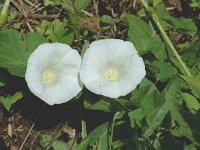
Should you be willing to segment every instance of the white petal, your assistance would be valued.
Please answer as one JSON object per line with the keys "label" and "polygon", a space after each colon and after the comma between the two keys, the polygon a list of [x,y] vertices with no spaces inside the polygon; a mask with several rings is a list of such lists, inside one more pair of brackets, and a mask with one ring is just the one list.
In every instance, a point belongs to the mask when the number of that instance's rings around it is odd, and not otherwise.
{"label": "white petal", "polygon": [[118,98],[120,95],[120,91],[118,81],[109,81],[107,80],[104,84],[103,82],[103,86],[100,94],[111,98]]}
{"label": "white petal", "polygon": [[[69,45],[58,43],[46,43],[40,45],[31,55],[28,61],[28,63],[25,78],[29,88],[33,94],[34,94],[50,105],[58,104],[66,102],[70,100],[80,92],[82,88],[82,84],[79,79],[78,75],[80,67],[81,62],[81,58],[77,51],[73,50]],[[42,80],[42,75],[47,69],[51,74],[51,83],[46,82],[45,84]]]}
{"label": "white petal", "polygon": [[[91,43],[90,47],[86,51],[83,58],[83,61],[81,66],[80,75],[81,80],[89,90],[97,94],[101,94],[112,98],[116,98],[120,96],[123,96],[129,93],[136,88],[136,87],[141,81],[144,77],[146,73],[144,63],[141,57],[138,55],[136,50],[131,42],[121,40],[117,39],[108,39],[104,40],[99,40]],[[106,79],[108,76],[110,72],[113,77],[108,80]],[[119,75],[119,80],[115,77]],[[111,70],[107,72],[106,69]],[[106,74],[103,74],[105,70]],[[113,71],[115,74],[114,76]]]}
{"label": "white petal", "polygon": [[94,81],[95,83],[95,80],[99,78],[103,78],[102,73],[101,75],[100,71],[93,67],[88,65],[84,65],[84,63],[81,67],[80,74],[81,81],[86,84],[88,82]]}
{"label": "white petal", "polygon": [[126,95],[136,88],[136,83],[129,78],[127,78],[123,77],[122,79],[121,77],[118,81],[118,83],[120,91],[120,96],[125,96]]}

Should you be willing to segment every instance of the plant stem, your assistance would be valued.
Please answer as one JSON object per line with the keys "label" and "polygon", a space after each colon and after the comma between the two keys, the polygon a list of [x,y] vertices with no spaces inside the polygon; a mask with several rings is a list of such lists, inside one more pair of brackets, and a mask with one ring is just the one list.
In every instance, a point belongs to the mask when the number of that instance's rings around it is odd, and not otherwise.
{"label": "plant stem", "polygon": [[173,45],[172,42],[165,32],[157,16],[155,15],[152,16],[152,17],[157,26],[166,42],[169,46],[175,56],[184,70],[187,76],[192,76],[190,72],[182,60],[180,56]]}
{"label": "plant stem", "polygon": [[117,114],[116,112],[113,118],[111,129],[111,134],[109,139],[110,143],[109,146],[109,150],[112,150],[112,145],[113,141],[112,143],[114,129],[115,122]]}
{"label": "plant stem", "polygon": [[79,102],[80,109],[81,115],[81,125],[82,133],[81,131],[82,140],[87,137],[87,128],[85,119],[85,115],[84,100],[84,93],[83,93]]}
{"label": "plant stem", "polygon": [[[182,60],[180,56],[172,43],[171,39],[168,37],[161,24],[159,20],[157,15],[153,14],[152,16],[151,14],[152,18],[157,26],[162,35],[163,38],[166,42],[170,48],[180,64],[184,70],[185,71],[185,75],[190,76],[192,76],[189,70]],[[148,4],[149,3],[145,2],[145,0],[141,0],[141,1],[143,5],[146,9],[148,8]]]}

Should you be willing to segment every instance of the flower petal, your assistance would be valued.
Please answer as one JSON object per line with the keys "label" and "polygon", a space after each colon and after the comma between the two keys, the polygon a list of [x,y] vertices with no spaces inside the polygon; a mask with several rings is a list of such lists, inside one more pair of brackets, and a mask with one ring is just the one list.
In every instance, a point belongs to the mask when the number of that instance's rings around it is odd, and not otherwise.
{"label": "flower petal", "polygon": [[[59,104],[66,102],[76,96],[80,92],[82,88],[82,84],[79,79],[78,75],[80,67],[81,62],[81,58],[77,51],[72,49],[71,47],[65,44],[57,43],[46,43],[39,46],[31,55],[28,61],[28,63],[25,78],[29,88],[33,94],[34,94],[50,105]],[[44,75],[45,72],[45,77]]]}

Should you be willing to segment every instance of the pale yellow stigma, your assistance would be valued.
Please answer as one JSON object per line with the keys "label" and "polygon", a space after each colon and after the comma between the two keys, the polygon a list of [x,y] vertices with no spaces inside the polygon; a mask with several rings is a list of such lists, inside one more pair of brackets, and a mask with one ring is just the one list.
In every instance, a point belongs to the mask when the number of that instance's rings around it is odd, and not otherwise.
{"label": "pale yellow stigma", "polygon": [[42,74],[42,79],[43,83],[48,84],[55,82],[56,78],[55,72],[52,70],[45,70]]}
{"label": "pale yellow stigma", "polygon": [[113,68],[108,68],[110,69],[106,69],[106,71],[104,73],[106,79],[109,80],[117,80],[119,78],[119,74],[117,70]]}

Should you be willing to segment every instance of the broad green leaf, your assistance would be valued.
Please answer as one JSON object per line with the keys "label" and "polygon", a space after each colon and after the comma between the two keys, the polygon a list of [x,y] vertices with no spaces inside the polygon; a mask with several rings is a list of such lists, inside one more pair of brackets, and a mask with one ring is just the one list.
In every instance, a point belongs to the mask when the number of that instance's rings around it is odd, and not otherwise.
{"label": "broad green leaf", "polygon": [[183,51],[181,57],[182,55],[182,58],[190,69],[190,71],[193,75],[197,75],[200,71],[200,52],[199,54],[200,43],[198,40],[197,42],[191,43],[188,44],[190,45],[186,47]]}
{"label": "broad green leaf", "polygon": [[159,127],[165,118],[169,111],[169,109],[166,103],[162,104],[164,105],[158,107],[148,114],[146,119],[148,124],[151,127],[146,131],[145,136],[147,136],[152,132]]}
{"label": "broad green leaf", "polygon": [[74,7],[76,11],[80,11],[88,6],[91,1],[92,0],[75,0],[74,3]]}
{"label": "broad green leaf", "polygon": [[60,20],[57,19],[52,22],[45,20],[43,20],[38,28],[38,29],[41,33],[45,33],[43,34],[48,36],[46,37],[53,42],[57,42],[64,43],[71,45],[74,39],[74,33],[70,30],[66,28],[67,26],[67,22],[65,19],[62,23]]}
{"label": "broad green leaf", "polygon": [[0,96],[0,101],[6,109],[8,111],[9,111],[11,110],[11,106],[23,97],[22,93],[18,92],[13,95],[14,96],[9,95],[6,97]]}
{"label": "broad green leaf", "polygon": [[4,86],[6,84],[0,81],[0,87]]}
{"label": "broad green leaf", "polygon": [[102,124],[89,133],[89,135],[78,145],[77,146],[75,149],[76,150],[86,150],[90,148],[98,149],[99,150],[103,150],[108,149],[109,142],[108,144],[109,131],[110,129],[109,130],[110,125],[109,127],[109,122],[106,122]]}
{"label": "broad green leaf", "polygon": [[26,65],[28,57],[28,56],[25,45],[22,41],[20,36],[19,33],[13,30],[7,30],[3,32],[0,32],[0,67],[8,69],[9,72],[14,75],[20,76],[24,76],[25,72]]}
{"label": "broad green leaf", "polygon": [[105,15],[104,14],[101,18],[101,23],[106,24],[112,24],[113,20],[111,16]]}
{"label": "broad green leaf", "polygon": [[130,100],[136,103],[139,102],[140,102],[141,99],[146,96],[150,95],[151,93],[156,91],[157,93],[158,91],[158,90],[154,84],[154,83],[149,80],[146,78],[145,77],[139,85],[139,87],[135,90],[131,92],[131,98]]}
{"label": "broad green leaf", "polygon": [[53,139],[52,135],[41,135],[40,139],[39,140],[40,145],[42,148],[46,148],[53,140]]}
{"label": "broad green leaf", "polygon": [[183,136],[184,136],[191,140],[192,142],[197,143],[195,139],[194,138],[192,130],[188,124],[183,117],[181,111],[181,109],[175,97],[167,93],[165,93],[166,103],[169,108],[171,115],[176,120],[180,127],[179,130]]}
{"label": "broad green leaf", "polygon": [[32,32],[28,33],[24,36],[24,39],[28,53],[31,54],[39,45],[44,43],[48,43],[48,40],[43,36],[39,33],[30,33]]}
{"label": "broad green leaf", "polygon": [[109,98],[104,97],[98,100],[99,101],[94,101],[94,99],[89,97],[89,95],[88,95],[85,100],[84,103],[85,108],[87,109],[96,110],[100,110],[106,112],[115,112],[124,110],[124,107],[117,101],[115,99]]}
{"label": "broad green leaf", "polygon": [[161,24],[164,29],[165,30],[169,30],[167,29],[171,28],[171,26],[168,21],[171,17],[163,2],[162,2],[157,5],[152,13],[155,13],[156,16],[158,16],[158,18]]}
{"label": "broad green leaf", "polygon": [[138,17],[133,15],[127,15],[127,17],[129,25],[128,36],[130,41],[133,42],[134,45],[140,54],[144,54],[149,52],[153,53],[156,57],[158,59],[166,59],[167,55],[166,56],[165,46],[158,35],[152,29],[148,24]]}
{"label": "broad green leaf", "polygon": [[8,14],[8,9],[10,2],[10,0],[5,0],[5,2],[2,9],[0,13],[0,25],[4,24],[6,22]]}
{"label": "broad green leaf", "polygon": [[183,76],[184,79],[187,83],[192,91],[193,94],[198,98],[200,98],[200,75],[195,76],[194,77],[192,76]]}
{"label": "broad green leaf", "polygon": [[176,69],[170,64],[166,63],[162,61],[153,61],[152,63],[147,61],[146,64],[148,64],[148,66],[150,70],[155,76],[157,81],[165,82],[168,79],[174,77],[177,73]]}
{"label": "broad green leaf", "polygon": [[61,0],[45,0],[43,1],[44,5],[44,6],[53,5],[60,5],[61,4]]}
{"label": "broad green leaf", "polygon": [[188,35],[193,36],[197,33],[197,28],[195,24],[192,19],[188,19],[181,17],[179,18],[171,18],[172,24],[175,29],[180,32]]}
{"label": "broad green leaf", "polygon": [[62,0],[62,3],[61,4],[63,7],[64,8],[70,13],[73,13],[71,14],[75,13],[73,2],[73,0]]}
{"label": "broad green leaf", "polygon": [[53,140],[52,147],[53,149],[56,150],[70,150],[70,145],[63,141],[59,140],[55,140],[54,142]]}
{"label": "broad green leaf", "polygon": [[181,93],[182,96],[186,104],[188,109],[192,111],[196,110],[194,111],[196,111],[200,110],[200,104],[197,99],[193,96],[187,93]]}
{"label": "broad green leaf", "polygon": [[191,7],[196,7],[200,8],[200,0],[192,0],[190,4]]}
{"label": "broad green leaf", "polygon": [[175,77],[171,79],[170,80],[167,84],[165,88],[162,93],[166,93],[166,92],[173,96],[174,96],[178,99],[180,99],[179,92],[181,89],[181,88],[185,88],[186,86],[186,85],[182,79],[178,76]]}
{"label": "broad green leaf", "polygon": [[145,114],[142,109],[143,108],[139,108],[135,110],[128,113],[129,118],[131,123],[131,127],[133,128],[142,127],[142,121],[145,116]]}
{"label": "broad green leaf", "polygon": [[5,30],[7,31],[0,32],[0,67],[5,68],[12,74],[14,75],[23,77],[25,74],[26,67],[29,56],[33,49],[34,48],[46,41],[39,33],[29,33],[26,35],[25,36],[25,41],[23,41],[19,33],[13,30]]}

